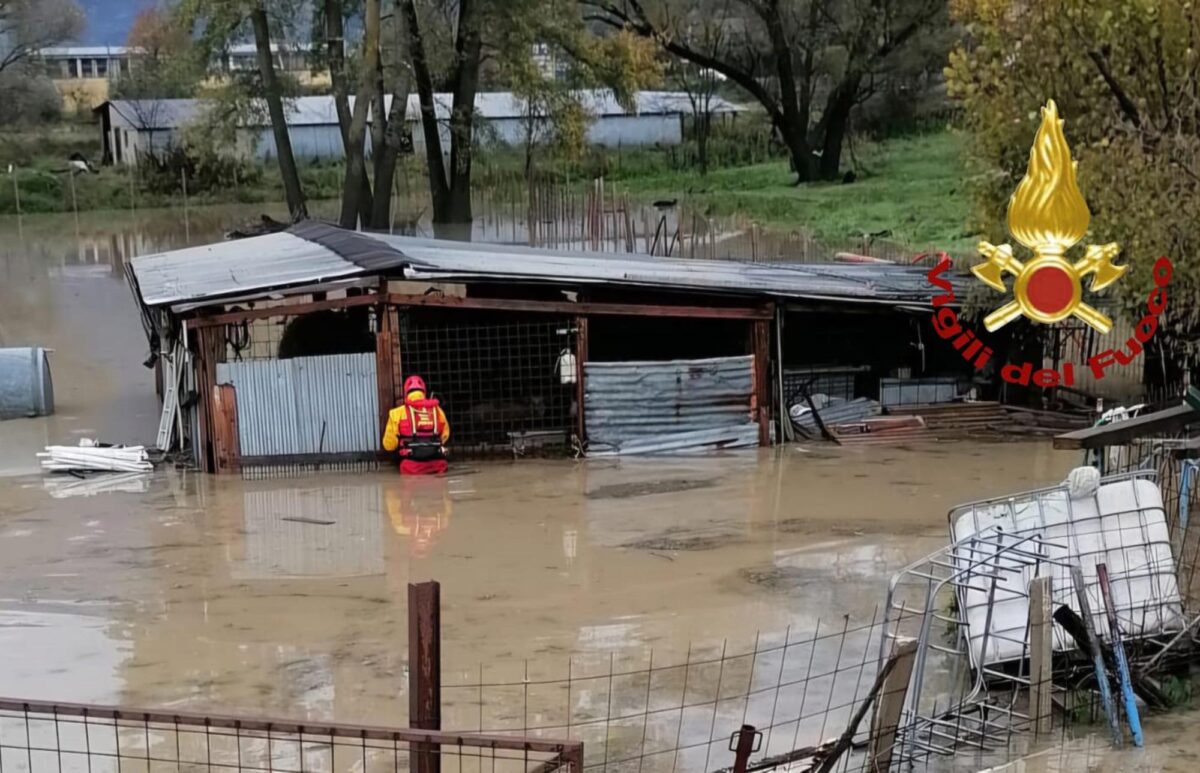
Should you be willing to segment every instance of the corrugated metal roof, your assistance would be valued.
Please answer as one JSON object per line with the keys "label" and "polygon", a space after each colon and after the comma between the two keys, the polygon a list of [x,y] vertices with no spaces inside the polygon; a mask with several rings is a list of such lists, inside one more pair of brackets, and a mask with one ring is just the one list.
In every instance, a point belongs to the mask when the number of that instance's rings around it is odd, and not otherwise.
{"label": "corrugated metal roof", "polygon": [[144,303],[153,306],[229,295],[234,293],[273,289],[354,275],[362,271],[359,267],[319,244],[285,232],[134,258],[131,263]]}
{"label": "corrugated metal roof", "polygon": [[927,306],[933,294],[924,268],[898,265],[800,264],[772,264],[656,257],[638,254],[576,252],[350,232],[310,222],[287,232],[134,258],[130,263],[144,302],[150,306],[174,305],[235,296],[242,298],[322,281],[384,274],[418,280],[441,281],[547,282],[573,286],[589,284],[627,285],[745,296],[846,300]]}

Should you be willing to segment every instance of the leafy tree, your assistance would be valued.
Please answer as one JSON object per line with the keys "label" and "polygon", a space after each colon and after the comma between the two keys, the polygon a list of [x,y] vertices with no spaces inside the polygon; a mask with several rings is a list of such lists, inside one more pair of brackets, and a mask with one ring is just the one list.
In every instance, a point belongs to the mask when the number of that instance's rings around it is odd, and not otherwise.
{"label": "leafy tree", "polygon": [[306,203],[289,136],[285,106],[286,83],[275,70],[274,57],[271,47],[273,25],[277,40],[284,40],[284,30],[295,21],[299,8],[290,0],[181,0],[177,10],[181,24],[198,35],[198,43],[206,61],[233,41],[252,34],[257,52],[258,68],[257,79],[252,85],[266,107],[275,140],[276,154],[289,211],[294,221],[308,218]]}
{"label": "leafy tree", "polygon": [[76,0],[0,0],[0,72],[25,62],[40,50],[79,37],[85,26],[85,15]]}
{"label": "leafy tree", "polygon": [[980,173],[973,177],[977,218],[990,241],[1002,240],[1007,199],[1024,173],[1041,106],[1050,97],[1057,101],[1079,170],[1079,183],[1092,211],[1090,242],[1118,241],[1131,271],[1107,293],[1119,296],[1134,321],[1144,315],[1146,298],[1153,285],[1151,269],[1157,257],[1166,253],[1175,263],[1169,303],[1155,339],[1174,362],[1195,361],[1200,320],[1200,142],[1200,71],[1197,67],[1196,39],[1200,39],[1200,17],[1194,4],[1183,0],[1041,0],[1032,3],[1007,0],[955,0],[952,11],[965,29],[966,38],[953,52],[946,72],[949,92],[963,106],[973,159]]}
{"label": "leafy tree", "polygon": [[113,96],[125,99],[157,99],[193,97],[205,73],[205,64],[189,32],[172,13],[158,7],[151,7],[140,12],[135,18],[127,38],[126,46],[136,51],[128,73],[122,76],[114,86]]}
{"label": "leafy tree", "polygon": [[587,19],[657,41],[663,50],[698,67],[716,71],[761,103],[788,152],[799,181],[837,178],[852,111],[873,90],[876,80],[894,66],[896,55],[920,36],[942,24],[946,0],[579,0],[588,12]]}

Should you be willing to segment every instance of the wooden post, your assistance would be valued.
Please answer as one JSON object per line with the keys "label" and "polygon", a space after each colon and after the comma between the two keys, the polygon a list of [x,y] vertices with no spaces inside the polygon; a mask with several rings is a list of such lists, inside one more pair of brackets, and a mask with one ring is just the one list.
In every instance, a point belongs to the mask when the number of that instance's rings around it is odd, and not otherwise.
{"label": "wooden post", "polygon": [[1052,581],[1050,577],[1036,577],[1029,582],[1029,627],[1030,691],[1029,695],[1030,713],[1036,735],[1049,734],[1052,729],[1052,663],[1053,641],[1052,604]]}
{"label": "wooden post", "polygon": [[237,413],[237,404],[235,387],[231,384],[213,385],[213,453],[216,472],[221,473],[237,472],[240,468],[240,446]]}
{"label": "wooden post", "polygon": [[200,437],[193,440],[198,464],[202,472],[217,472],[213,446],[215,419],[214,388],[216,384],[217,364],[225,359],[225,330],[223,326],[195,327],[197,346],[195,362],[197,384]]}
{"label": "wooden post", "polygon": [[589,325],[589,319],[585,316],[578,316],[575,323],[577,330],[576,357],[576,401],[577,405],[576,428],[581,448],[583,448],[586,441],[586,420],[584,406],[586,393],[585,372],[585,365],[588,359]]}
{"label": "wooden post", "polygon": [[[440,586],[436,581],[408,585],[409,723],[412,729],[440,730]],[[411,743],[409,773],[440,773],[440,745],[429,743]]]}
{"label": "wooden post", "polygon": [[769,320],[756,320],[751,325],[751,351],[753,355],[753,387],[752,408],[754,417],[759,426],[759,446],[770,446],[770,408],[769,345],[770,339]]}
{"label": "wooden post", "polygon": [[376,352],[377,386],[380,438],[382,436],[387,424],[389,413],[396,406],[395,399],[396,386],[393,380],[394,369],[393,362],[398,346],[398,331],[388,329],[386,321],[388,316],[386,310],[381,317],[383,324],[376,335]]}
{"label": "wooden post", "polygon": [[901,721],[917,648],[917,640],[909,638],[898,638],[890,658],[894,662],[883,683],[872,722],[867,755],[870,773],[888,773],[891,766],[896,735]]}

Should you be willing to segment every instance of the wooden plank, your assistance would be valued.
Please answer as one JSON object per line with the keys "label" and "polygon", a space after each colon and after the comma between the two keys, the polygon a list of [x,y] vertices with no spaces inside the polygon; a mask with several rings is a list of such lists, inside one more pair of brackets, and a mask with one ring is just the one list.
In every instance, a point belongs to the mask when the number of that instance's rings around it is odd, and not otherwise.
{"label": "wooden plank", "polygon": [[213,385],[213,454],[216,473],[227,473],[236,472],[240,467],[240,445],[238,431],[236,391],[232,384]]}
{"label": "wooden plank", "polygon": [[1054,437],[1053,445],[1056,449],[1069,450],[1090,449],[1125,444],[1132,440],[1145,437],[1180,431],[1190,424],[1200,422],[1200,412],[1185,404],[1128,419],[1116,421],[1103,426],[1079,430]]}
{"label": "wooden plank", "polygon": [[769,352],[770,336],[768,320],[755,320],[751,327],[751,346],[753,357],[753,395],[752,402],[755,418],[759,426],[759,446],[770,446],[770,385],[769,368],[770,356]]}
{"label": "wooden plank", "polygon": [[1052,609],[1052,586],[1050,577],[1035,577],[1029,583],[1029,608],[1030,712],[1036,734],[1041,735],[1050,733],[1052,729],[1052,656],[1053,634]]}
{"label": "wooden plank", "polygon": [[324,310],[342,309],[356,306],[371,305],[383,302],[384,296],[380,292],[335,299],[281,304],[267,307],[228,312],[209,316],[189,319],[188,324],[192,329],[211,327],[281,316],[294,316]]}
{"label": "wooden plank", "polygon": [[891,767],[894,746],[906,699],[917,648],[917,640],[909,638],[896,639],[891,659],[895,662],[884,680],[872,722],[867,754],[868,770],[874,773],[887,773]]}
{"label": "wooden plank", "polygon": [[690,318],[766,320],[772,319],[772,312],[769,307],[754,306],[740,307],[716,307],[584,302],[548,301],[492,298],[468,298],[435,294],[421,295],[409,295],[390,293],[387,298],[388,302],[398,306],[454,308],[481,310],[518,311],[578,315],[644,316]]}

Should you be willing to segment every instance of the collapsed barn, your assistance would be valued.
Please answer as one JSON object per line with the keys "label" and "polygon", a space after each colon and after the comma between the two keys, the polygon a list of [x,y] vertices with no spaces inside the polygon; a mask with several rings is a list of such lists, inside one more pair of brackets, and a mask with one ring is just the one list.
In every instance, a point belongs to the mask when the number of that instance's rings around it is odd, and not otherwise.
{"label": "collapsed barn", "polygon": [[[969,382],[969,365],[951,355],[936,363],[908,344],[914,326],[928,325],[931,292],[921,268],[877,265],[781,265],[544,250],[355,232],[309,221],[283,232],[136,258],[127,268],[158,363],[163,406],[158,447],[187,449],[202,470],[378,462],[386,413],[402,400],[401,386],[407,374],[423,375],[451,419],[453,455],[597,455],[765,445],[791,436],[788,412],[800,377],[808,389],[843,390],[848,397],[877,391],[880,376],[935,376]],[[880,356],[900,336],[906,355]]]}

